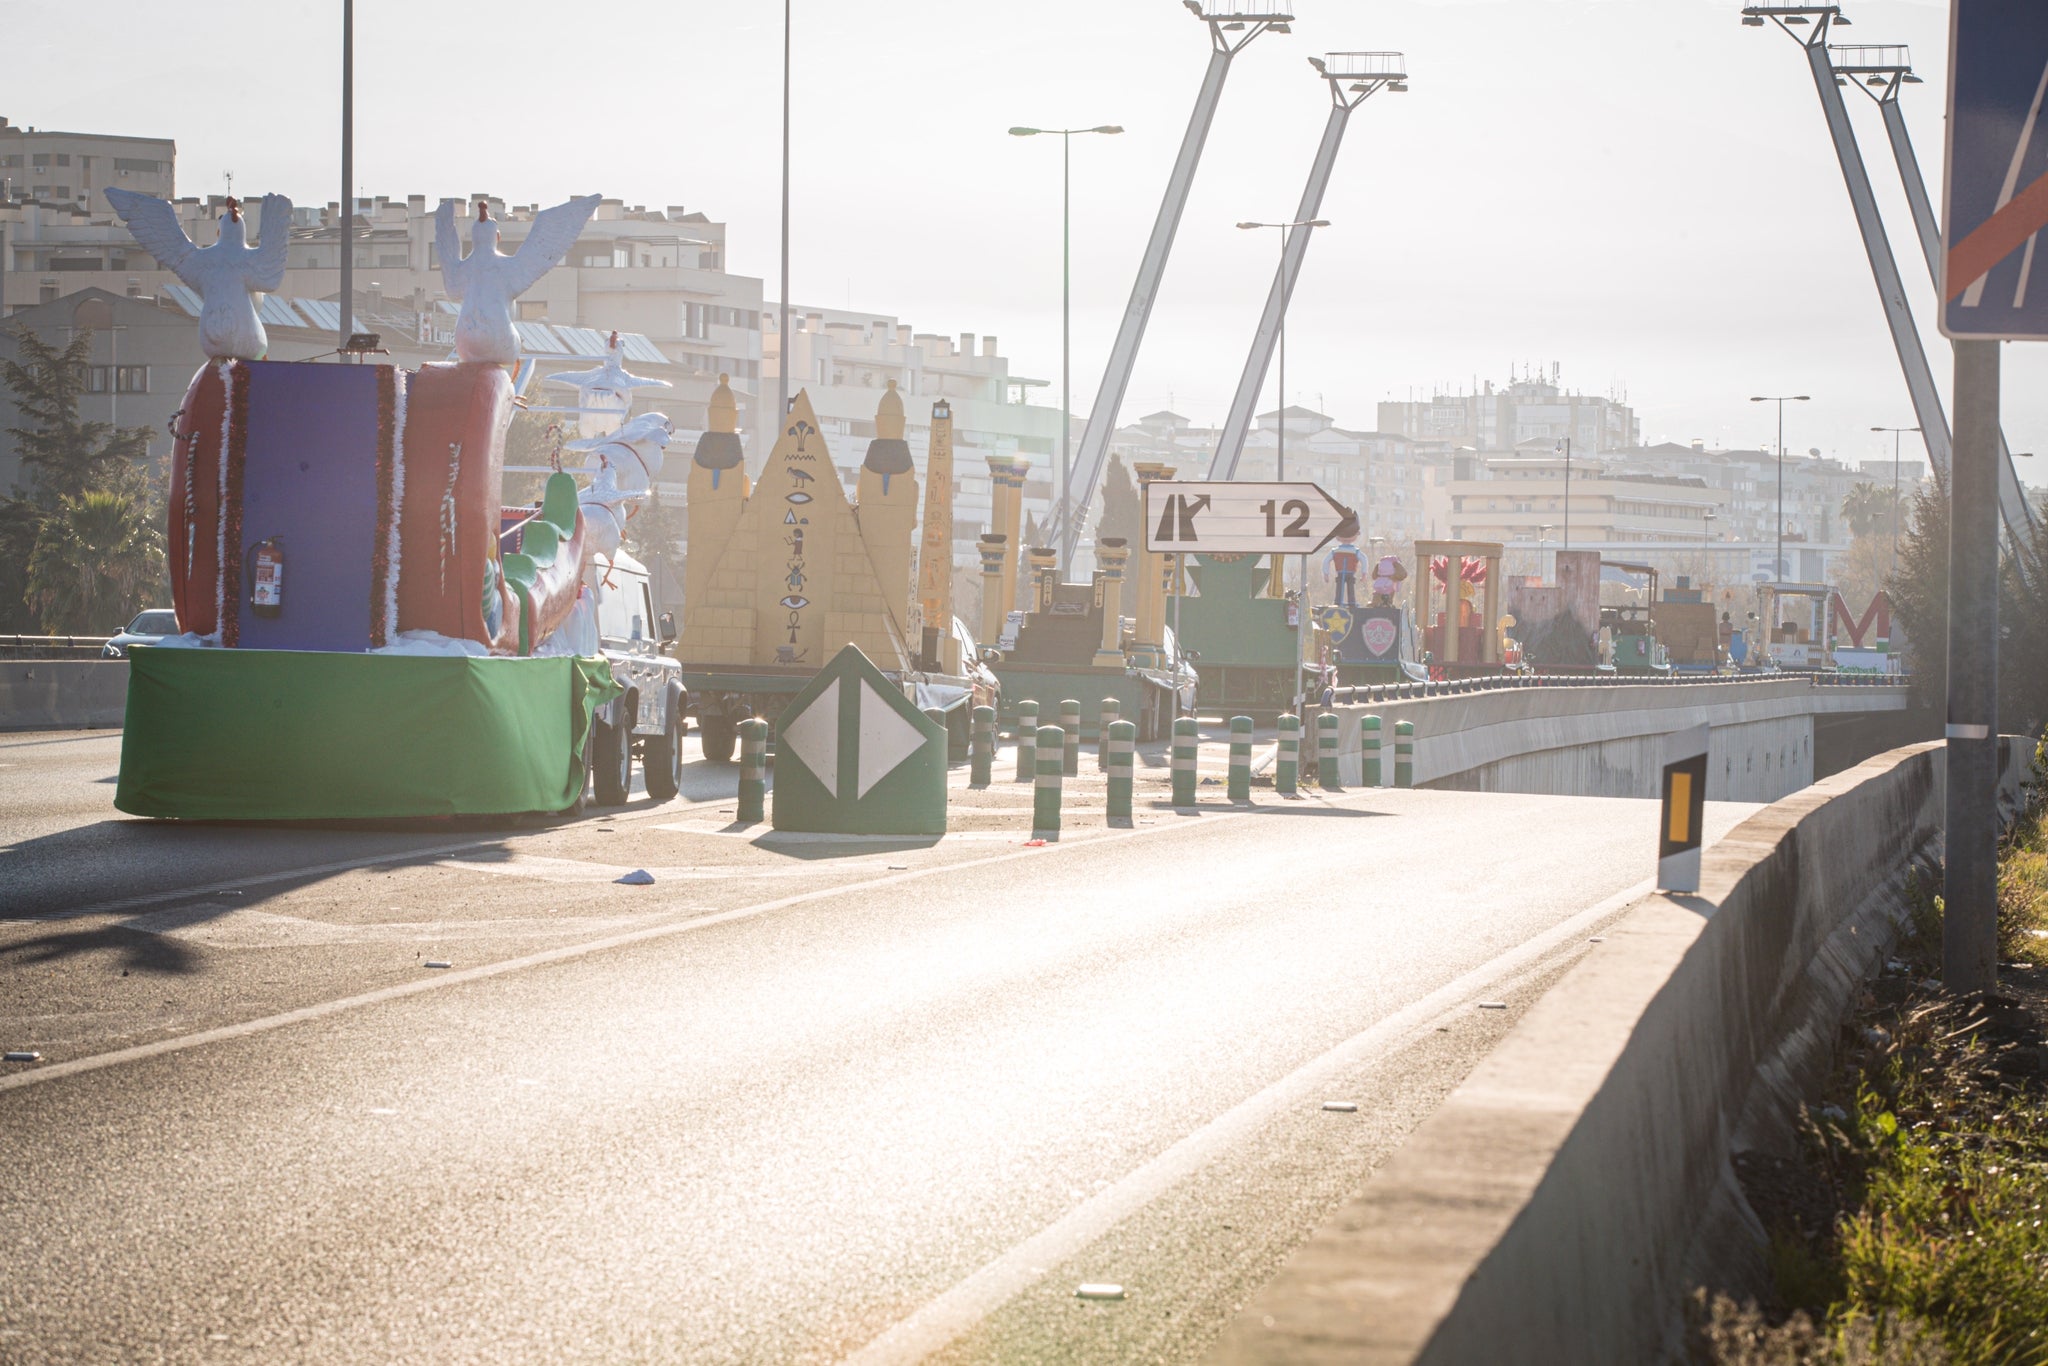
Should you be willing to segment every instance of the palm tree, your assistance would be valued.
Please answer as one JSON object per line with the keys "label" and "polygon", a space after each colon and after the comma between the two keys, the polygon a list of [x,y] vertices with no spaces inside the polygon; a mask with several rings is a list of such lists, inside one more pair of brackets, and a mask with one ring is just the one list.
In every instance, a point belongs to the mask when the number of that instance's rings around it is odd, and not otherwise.
{"label": "palm tree", "polygon": [[1889,525],[1892,517],[1892,497],[1891,492],[1865,480],[1854,485],[1844,498],[1841,509],[1842,515],[1849,525],[1853,537],[1860,537],[1870,535]]}
{"label": "palm tree", "polygon": [[77,634],[117,628],[155,591],[164,574],[163,537],[155,519],[132,493],[116,489],[94,489],[60,499],[57,508],[42,519],[28,563],[28,595],[48,634]]}

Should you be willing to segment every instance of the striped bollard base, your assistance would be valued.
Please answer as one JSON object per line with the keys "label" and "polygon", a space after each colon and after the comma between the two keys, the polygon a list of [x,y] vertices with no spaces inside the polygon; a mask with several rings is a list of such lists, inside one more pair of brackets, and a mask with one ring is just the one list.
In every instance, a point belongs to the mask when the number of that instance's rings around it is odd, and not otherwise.
{"label": "striped bollard base", "polygon": [[1109,724],[1107,745],[1108,767],[1107,817],[1110,824],[1130,825],[1133,819],[1134,763],[1137,728],[1134,722],[1118,720]]}
{"label": "striped bollard base", "polygon": [[1279,796],[1293,797],[1298,795],[1299,754],[1300,746],[1300,717],[1289,713],[1280,715],[1278,722],[1279,733],[1276,763],[1276,790]]}
{"label": "striped bollard base", "polygon": [[970,738],[970,784],[975,787],[987,787],[991,784],[995,739],[996,713],[994,708],[987,706],[976,706],[972,712]]}
{"label": "striped bollard base", "polygon": [[1340,788],[1338,765],[1338,734],[1339,718],[1331,713],[1323,713],[1317,716],[1318,784],[1323,790],[1334,791]]}
{"label": "striped bollard base", "polygon": [[1110,767],[1110,755],[1109,740],[1111,727],[1118,721],[1120,714],[1120,704],[1116,698],[1104,697],[1100,704],[1098,739],[1098,758],[1100,767],[1106,772]]}
{"label": "striped bollard base", "polygon": [[1414,784],[1413,769],[1414,735],[1414,723],[1404,720],[1397,723],[1395,727],[1395,786],[1401,788],[1412,788]]}
{"label": "striped bollard base", "polygon": [[1228,797],[1232,803],[1245,804],[1250,803],[1250,769],[1253,723],[1249,716],[1238,715],[1230,718]]}
{"label": "striped bollard base", "polygon": [[1066,776],[1077,776],[1081,735],[1081,709],[1079,701],[1074,699],[1063,699],[1060,704],[1060,728],[1064,736],[1062,752],[1062,773]]}
{"label": "striped bollard base", "polygon": [[1034,700],[1027,699],[1019,702],[1016,729],[1016,761],[1015,782],[1025,783],[1034,781],[1036,772],[1036,735],[1038,728],[1038,707]]}
{"label": "striped bollard base", "polygon": [[1035,739],[1037,762],[1035,778],[1033,837],[1054,841],[1060,837],[1063,782],[1062,764],[1065,745],[1065,733],[1057,725],[1038,728]]}
{"label": "striped bollard base", "polygon": [[737,728],[740,741],[741,759],[736,822],[743,824],[762,823],[766,818],[765,802],[766,786],[766,754],[769,726],[765,719],[751,718],[740,723]]}
{"label": "striped bollard base", "polygon": [[1196,804],[1198,724],[1193,717],[1181,717],[1174,720],[1170,763],[1171,767],[1172,800],[1175,807],[1191,807]]}
{"label": "striped bollard base", "polygon": [[1382,718],[1377,715],[1366,715],[1361,721],[1363,759],[1363,783],[1368,788],[1382,787]]}

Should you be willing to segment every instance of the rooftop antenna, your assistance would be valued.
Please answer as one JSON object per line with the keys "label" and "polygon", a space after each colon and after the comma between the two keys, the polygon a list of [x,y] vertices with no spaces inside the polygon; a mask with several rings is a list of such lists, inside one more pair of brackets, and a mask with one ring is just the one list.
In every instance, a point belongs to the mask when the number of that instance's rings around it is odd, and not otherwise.
{"label": "rooftop antenna", "polygon": [[1078,448],[1075,471],[1078,478],[1051,516],[1051,527],[1068,563],[1073,559],[1076,536],[1099,482],[1109,445],[1213,118],[1234,56],[1264,32],[1290,33],[1293,16],[1285,0],[1211,0],[1207,10],[1201,0],[1182,0],[1187,9],[1209,29],[1211,56],[1098,391]]}

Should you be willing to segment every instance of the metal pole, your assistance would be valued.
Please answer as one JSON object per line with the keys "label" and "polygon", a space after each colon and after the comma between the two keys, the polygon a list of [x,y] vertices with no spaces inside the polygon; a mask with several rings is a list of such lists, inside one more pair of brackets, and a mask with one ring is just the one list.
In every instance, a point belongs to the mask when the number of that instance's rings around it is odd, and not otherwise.
{"label": "metal pole", "polygon": [[1900,482],[1900,443],[1902,439],[1902,432],[1895,429],[1894,478],[1894,494],[1892,514],[1890,568],[1887,572],[1895,572],[1899,524]]}
{"label": "metal pole", "polygon": [[340,300],[337,351],[345,350],[352,330],[353,276],[353,148],[352,133],[353,97],[353,0],[343,0],[341,123],[341,170],[342,188],[339,244],[340,248]]}
{"label": "metal pole", "polygon": [[1063,177],[1062,334],[1062,386],[1059,500],[1056,523],[1060,527],[1063,566],[1072,574],[1077,532],[1076,520],[1069,516],[1072,480],[1070,400],[1070,168],[1071,130],[1062,130]]}
{"label": "metal pole", "polygon": [[1564,437],[1565,456],[1564,513],[1562,550],[1568,552],[1570,548],[1569,534],[1570,530],[1570,493],[1572,438],[1568,436]]}
{"label": "metal pole", "polygon": [[784,0],[784,44],[783,59],[780,274],[778,314],[779,347],[777,405],[772,424],[764,425],[763,435],[778,431],[789,409],[790,390],[789,375],[793,349],[790,331],[790,116],[792,0]]}
{"label": "metal pole", "polygon": [[[1276,482],[1285,482],[1285,411],[1286,407],[1285,382],[1286,318],[1284,306],[1280,316],[1277,336],[1278,358],[1278,389],[1277,402],[1278,424],[1276,432]],[[1289,228],[1281,227],[1280,232],[1280,271],[1283,278],[1286,273],[1288,239],[1291,235]]]}
{"label": "metal pole", "polygon": [[1950,459],[1949,427],[1937,386],[1921,342],[1848,115],[1826,45],[1830,16],[1822,15],[1815,23],[1812,39],[1802,38],[1812,76],[1825,116],[1918,423],[1928,443],[1931,458],[1944,467]]}
{"label": "metal pole", "polygon": [[1123,401],[1211,124],[1234,56],[1280,18],[1252,21],[1233,44],[1215,20],[1203,16],[1211,34],[1212,54],[1143,258],[1082,437],[1076,462],[1078,478],[1070,494],[1068,516],[1077,520],[1085,514],[1099,480]]}
{"label": "metal pole", "polygon": [[1952,458],[1947,707],[1946,712],[1946,858],[1944,882],[1943,981],[1953,994],[1991,991],[1997,981],[1997,688],[1998,583],[1997,440],[2001,356],[1996,341],[1955,341],[1954,394],[1958,421]]}
{"label": "metal pole", "polygon": [[1777,493],[1776,558],[1774,564],[1774,579],[1782,583],[1786,579],[1783,555],[1784,468],[1783,421],[1783,397],[1776,400],[1777,410]]}

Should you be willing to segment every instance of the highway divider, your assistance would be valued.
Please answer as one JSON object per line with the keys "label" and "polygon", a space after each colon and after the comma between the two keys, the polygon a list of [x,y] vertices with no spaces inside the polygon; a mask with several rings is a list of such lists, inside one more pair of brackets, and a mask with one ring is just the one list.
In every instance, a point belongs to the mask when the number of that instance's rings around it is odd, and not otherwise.
{"label": "highway divider", "polygon": [[[1799,1104],[1823,1070],[1847,999],[1878,961],[1906,910],[1908,877],[1938,857],[1943,819],[1943,747],[1934,743],[1891,751],[1768,806],[1704,852],[1699,895],[1649,895],[1631,905],[1347,1204],[1244,1307],[1208,1359],[1220,1363],[1681,1360],[1682,1303],[1693,1286],[1762,1276],[1762,1231],[1733,1174],[1734,1152],[1788,1149]],[[2000,808],[2015,813],[2032,774],[2032,740],[2005,736],[2000,749]]]}
{"label": "highway divider", "polygon": [[126,659],[90,659],[32,660],[0,659],[0,730],[28,730],[121,727],[124,722],[129,667]]}

